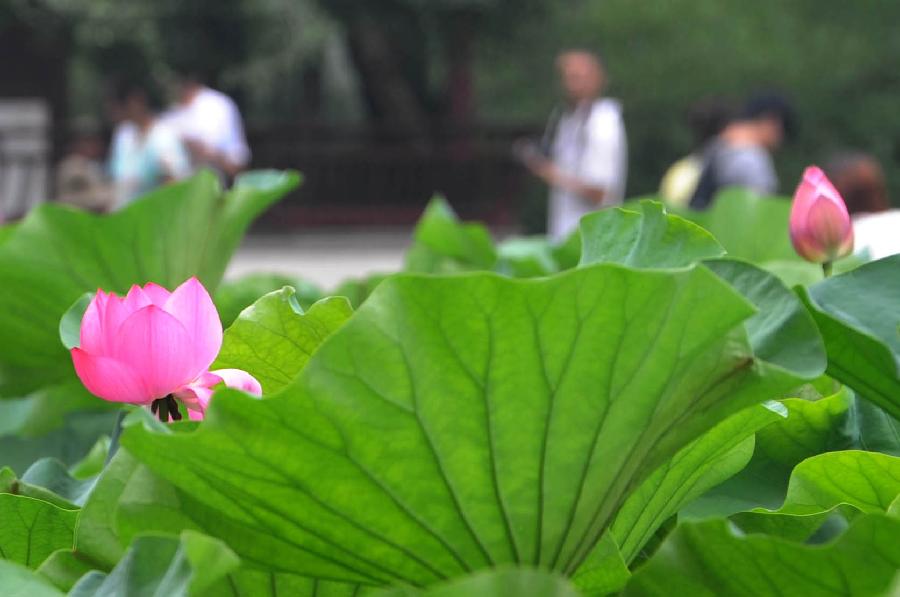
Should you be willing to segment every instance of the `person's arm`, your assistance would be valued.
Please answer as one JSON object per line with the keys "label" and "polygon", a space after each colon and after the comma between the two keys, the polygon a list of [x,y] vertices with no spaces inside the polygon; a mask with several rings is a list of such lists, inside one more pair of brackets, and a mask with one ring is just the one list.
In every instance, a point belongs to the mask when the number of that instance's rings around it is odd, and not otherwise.
{"label": "person's arm", "polygon": [[601,205],[606,195],[606,189],[565,172],[556,165],[553,161],[546,158],[537,158],[525,163],[530,171],[548,185],[577,195],[597,205]]}
{"label": "person's arm", "polygon": [[609,202],[610,192],[621,175],[620,168],[621,154],[624,150],[624,128],[617,111],[608,111],[601,114],[593,115],[587,124],[585,146],[578,175],[571,174],[540,154],[531,154],[525,162],[530,171],[547,184],[574,194],[598,207]]}
{"label": "person's arm", "polygon": [[185,145],[181,141],[174,129],[170,129],[164,125],[159,125],[165,127],[156,132],[155,140],[156,144],[156,152],[161,166],[163,182],[168,183],[185,178],[190,175],[191,170],[189,157]]}
{"label": "person's arm", "polygon": [[243,169],[243,165],[230,158],[226,152],[217,150],[196,139],[185,139],[184,144],[195,162],[208,164],[224,173],[229,177],[233,177]]}
{"label": "person's arm", "polygon": [[249,162],[250,152],[245,136],[241,117],[236,105],[224,98],[208,114],[210,128],[216,132],[215,143],[209,144],[204,144],[196,140],[187,141],[188,149],[202,162],[209,163],[224,173],[229,177],[233,177],[243,170]]}

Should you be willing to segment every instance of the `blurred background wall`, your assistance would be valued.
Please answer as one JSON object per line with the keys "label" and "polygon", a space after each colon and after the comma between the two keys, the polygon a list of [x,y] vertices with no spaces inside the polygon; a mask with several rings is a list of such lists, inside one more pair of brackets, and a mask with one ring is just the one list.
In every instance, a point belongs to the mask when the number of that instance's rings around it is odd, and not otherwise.
{"label": "blurred background wall", "polygon": [[900,193],[900,1],[877,0],[855,3],[842,0],[671,0],[663,3],[622,0],[221,0],[5,0],[0,5],[0,98],[42,98],[51,108],[48,161],[59,157],[73,122],[90,118],[102,123],[106,75],[119,69],[148,69],[165,80],[173,64],[189,62],[242,107],[256,167],[295,167],[307,173],[306,186],[268,221],[273,225],[404,223],[416,217],[433,190],[443,191],[463,215],[539,230],[543,191],[509,158],[509,142],[523,134],[539,134],[558,96],[553,61],[557,50],[570,46],[596,48],[605,56],[611,81],[608,93],[622,100],[630,148],[628,196],[654,193],[666,167],[692,148],[684,112],[700,96],[716,94],[737,98],[760,87],[781,89],[794,100],[800,117],[800,135],[776,157],[785,194],[804,166],[837,149],[852,148],[871,152],[883,162],[895,202]]}

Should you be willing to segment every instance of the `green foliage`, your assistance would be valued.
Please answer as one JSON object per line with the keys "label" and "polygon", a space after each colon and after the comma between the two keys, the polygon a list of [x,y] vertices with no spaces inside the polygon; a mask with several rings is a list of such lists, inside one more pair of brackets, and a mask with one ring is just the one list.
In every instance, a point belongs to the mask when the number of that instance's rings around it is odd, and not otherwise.
{"label": "green foliage", "polygon": [[677,216],[665,214],[662,204],[643,200],[639,205],[640,212],[621,208],[604,209],[586,216],[581,220],[580,228],[583,241],[581,265],[609,262],[640,268],[661,268],[686,266],[704,259],[721,257],[725,251],[712,235],[701,227]]}
{"label": "green foliage", "polygon": [[106,463],[110,447],[110,438],[106,436],[101,436],[87,454],[79,461],[73,465],[70,470],[72,477],[79,479],[85,479],[93,477],[101,473]]}
{"label": "green foliage", "polygon": [[784,198],[763,198],[748,190],[737,188],[730,188],[720,192],[709,210],[697,212],[684,212],[684,215],[702,226],[714,236],[728,252],[729,256],[746,260],[755,263],[762,263],[775,260],[799,260],[789,240],[788,227],[790,208],[790,201]]}
{"label": "green foliage", "polygon": [[[522,278],[546,276],[577,266],[581,249],[581,237],[577,232],[562,243],[554,244],[544,237],[513,237],[495,245],[487,228],[479,223],[467,223],[460,221],[449,205],[441,196],[432,199],[421,216],[414,232],[413,242],[406,255],[405,270],[410,272],[431,273],[447,273],[467,271],[492,270],[505,275]],[[372,283],[363,288],[366,292],[362,295],[354,284],[340,286],[336,294],[348,296],[354,305],[359,305],[373,288]],[[378,276],[375,281],[380,282],[385,276]]]}
{"label": "green foliage", "polygon": [[533,237],[514,237],[505,240],[497,246],[498,259],[496,269],[500,273],[514,277],[535,277],[549,275],[557,272],[561,269],[555,258],[553,245],[546,237],[540,236]]}
{"label": "green foliage", "polygon": [[853,446],[861,449],[886,453],[896,456],[900,456],[900,421],[870,402],[855,397],[850,406],[847,424],[847,432],[851,439]]}
{"label": "green foliage", "polygon": [[[133,426],[124,433],[122,444],[156,473],[208,508],[201,526],[229,543],[246,561],[300,574],[376,583],[396,581],[426,584],[464,571],[507,562],[538,564],[571,573],[606,529],[630,489],[685,444],[735,410],[796,385],[800,374],[754,358],[740,322],[753,312],[742,297],[706,269],[642,272],[605,264],[544,280],[517,282],[486,274],[442,278],[406,276],[391,278],[314,355],[293,384],[262,402],[233,392],[218,394],[201,429],[193,434],[157,434]],[[698,297],[710,308],[702,319],[693,316]],[[817,341],[812,327],[798,344]],[[822,355],[806,366],[822,369]]]}
{"label": "green foliage", "polygon": [[19,479],[15,479],[9,470],[7,479],[3,479],[4,475],[0,473],[0,491],[28,496],[52,503],[65,509],[75,509],[83,504],[94,485],[94,479],[75,479],[60,461],[50,458],[44,458],[34,463]]}
{"label": "green foliage", "polygon": [[616,592],[625,586],[631,574],[611,533],[607,532],[601,538],[585,560],[578,568],[572,577],[572,581],[580,592],[587,597],[601,596]]}
{"label": "green foliage", "polygon": [[[322,298],[304,312],[292,287],[255,297],[278,278],[240,280],[218,299],[237,314],[215,366],[244,368],[263,382],[263,400],[232,390],[218,390],[203,422],[160,423],[144,409],[131,408],[120,441],[87,443],[64,461],[44,458],[17,477],[11,468],[0,469],[0,580],[0,593],[59,594],[51,585],[72,595],[440,595],[773,594],[882,594],[900,565],[900,457],[848,448],[900,450],[897,420],[823,374],[826,364],[837,379],[850,362],[880,358],[893,366],[874,379],[875,359],[852,381],[875,382],[876,402],[894,398],[898,317],[891,295],[900,260],[886,259],[792,293],[774,274],[723,254],[710,233],[652,203],[587,216],[579,234],[558,246],[536,237],[494,245],[484,229],[460,222],[438,201],[422,219],[411,259],[425,274],[400,274],[357,287],[356,301],[375,289],[355,313],[343,297]],[[59,382],[22,399],[0,400],[0,435],[44,430],[90,413],[52,407],[68,404],[91,408],[70,382]],[[77,340],[77,308],[55,330],[63,339]],[[223,232],[223,253],[236,236]]]}
{"label": "green foliage", "polygon": [[859,517],[845,533],[831,543],[821,546],[809,546],[766,535],[737,536],[723,520],[684,524],[678,527],[653,559],[635,573],[623,594],[638,596],[661,595],[751,595],[755,596],[802,595],[811,597],[845,595],[881,595],[889,588],[900,564],[900,544],[896,539],[900,534],[900,520],[882,515],[874,514]]}
{"label": "green foliage", "polygon": [[69,591],[81,578],[95,570],[95,565],[89,560],[85,560],[76,552],[69,548],[54,551],[38,568],[37,572],[40,576],[50,581],[58,588],[64,591]]}
{"label": "green foliage", "polygon": [[492,270],[497,260],[497,255],[489,232],[483,224],[478,223],[464,224],[460,222],[450,206],[443,197],[437,196],[431,200],[417,223],[413,236],[413,243],[406,255],[406,271],[436,273],[470,270]]}
{"label": "green foliage", "polygon": [[80,513],[74,545],[78,554],[99,568],[110,569],[119,561],[127,545],[122,542],[115,526],[117,507],[128,483],[139,470],[139,464],[125,451],[120,449],[101,475],[95,487]]}
{"label": "green foliage", "polygon": [[0,418],[0,427],[8,423],[11,428],[0,432],[0,456],[3,462],[17,471],[24,471],[41,457],[54,457],[68,464],[73,464],[88,452],[99,437],[110,432],[115,420],[114,405],[100,400],[88,393],[77,380],[55,386],[43,388],[25,399],[0,399]]}
{"label": "green foliage", "polygon": [[189,180],[160,189],[109,216],[98,216],[50,203],[39,206],[0,245],[0,287],[17,289],[0,294],[0,395],[20,396],[39,388],[73,378],[70,358],[58,338],[59,320],[77,298],[100,287],[107,291],[126,292],[131,285],[154,281],[171,288],[195,274],[211,289],[217,285],[227,263],[251,220],[298,183],[297,174],[260,172],[240,176],[233,189],[223,194],[213,174],[205,172]]}
{"label": "green foliage", "polygon": [[873,402],[895,418],[900,417],[900,370],[898,364],[900,357],[900,310],[896,309],[897,298],[900,294],[900,276],[895,275],[900,262],[900,256],[892,256],[867,264],[852,271],[828,279],[800,291],[818,325],[826,344],[828,355],[828,374],[851,387],[864,398]]}
{"label": "green foliage", "polygon": [[182,596],[204,594],[240,564],[239,560],[230,549],[219,541],[191,531],[185,531],[180,537],[156,536],[144,536],[135,540],[115,568],[107,575],[97,572],[92,572],[84,576],[69,593],[70,597],[86,597],[106,595],[155,595]]}
{"label": "green foliage", "polygon": [[0,582],[5,594],[12,596],[33,597],[62,597],[63,593],[54,588],[52,584],[42,577],[31,570],[17,563],[0,559]]}
{"label": "green foliage", "polygon": [[248,372],[258,380],[266,394],[276,392],[291,382],[320,344],[346,321],[353,311],[346,299],[339,297],[325,298],[314,304],[305,314],[298,303],[294,289],[289,286],[278,291],[267,294],[245,310],[225,333],[221,351],[212,368],[237,368]]}
{"label": "green foliage", "polygon": [[80,329],[84,313],[87,309],[94,295],[92,292],[86,292],[73,303],[65,312],[62,316],[59,323],[59,334],[61,342],[66,349],[71,349],[80,346]]}
{"label": "green foliage", "polygon": [[384,274],[376,273],[363,278],[357,279],[345,280],[333,291],[333,295],[347,298],[350,303],[354,308],[358,308],[384,279],[388,277],[388,274]]}
{"label": "green foliage", "polygon": [[900,493],[900,458],[878,453],[857,451],[842,451],[817,455],[802,462],[793,471],[784,504],[776,512],[757,509],[734,516],[735,523],[748,532],[764,532],[804,540],[813,532],[836,507],[846,505],[862,513],[887,513],[892,503]]}
{"label": "green foliage", "polygon": [[425,589],[419,589],[400,587],[371,592],[369,597],[579,597],[580,593],[563,578],[545,571],[522,568],[505,568],[483,572]]}
{"label": "green foliage", "polygon": [[740,471],[752,457],[754,445],[754,433],[782,417],[775,410],[760,406],[756,406],[733,415],[685,447],[653,473],[628,499],[621,508],[612,526],[612,531],[626,563],[631,563],[657,530],[686,503]]}
{"label": "green foliage", "polygon": [[281,289],[286,286],[294,287],[296,301],[302,309],[307,309],[314,303],[324,296],[322,290],[310,282],[304,280],[278,274],[253,273],[234,280],[226,280],[221,283],[215,293],[214,298],[223,326],[227,328],[234,322],[243,310],[251,305],[262,296]]}
{"label": "green foliage", "polygon": [[66,510],[55,505],[29,496],[0,493],[0,558],[15,562],[34,569],[55,550],[71,546],[77,513],[75,510]]}
{"label": "green foliage", "polygon": [[759,431],[757,435],[757,454],[778,465],[791,468],[807,458],[835,449],[849,447],[849,438],[846,437],[844,427],[852,397],[850,392],[843,388],[833,395],[816,400],[809,400],[801,398],[792,398],[781,401],[788,411],[788,416]]}

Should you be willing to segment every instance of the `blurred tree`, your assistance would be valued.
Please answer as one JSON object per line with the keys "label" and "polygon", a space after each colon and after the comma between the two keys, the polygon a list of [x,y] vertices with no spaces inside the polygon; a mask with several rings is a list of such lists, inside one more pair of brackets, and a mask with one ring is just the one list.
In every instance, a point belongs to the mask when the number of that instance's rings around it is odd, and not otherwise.
{"label": "blurred tree", "polygon": [[526,21],[532,21],[552,5],[544,0],[319,0],[320,4],[345,28],[356,67],[363,84],[368,108],[373,121],[420,131],[435,119],[466,125],[474,118],[476,107],[474,88],[476,45],[487,35],[494,35]]}

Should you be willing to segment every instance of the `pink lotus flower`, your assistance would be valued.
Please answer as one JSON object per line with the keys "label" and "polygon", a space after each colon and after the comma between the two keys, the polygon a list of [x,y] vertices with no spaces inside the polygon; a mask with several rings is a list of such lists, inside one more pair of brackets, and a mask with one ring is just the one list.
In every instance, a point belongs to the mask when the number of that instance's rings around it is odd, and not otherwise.
{"label": "pink lotus flower", "polygon": [[208,293],[196,278],[190,278],[173,292],[153,283],[132,287],[124,298],[98,290],[83,316],[80,331],[80,347],[71,350],[75,370],[86,388],[95,395],[108,401],[147,405],[164,421],[181,418],[176,401],[183,402],[191,419],[202,419],[215,386],[221,383],[257,396],[261,395],[261,385],[249,373],[236,369],[208,370],[221,348],[223,332],[219,315]]}
{"label": "pink lotus flower", "polygon": [[850,253],[854,247],[853,226],[846,206],[841,196],[820,168],[811,165],[805,171],[801,182],[795,192],[790,218],[790,234],[793,245],[798,254],[809,261],[819,263],[829,263]]}

